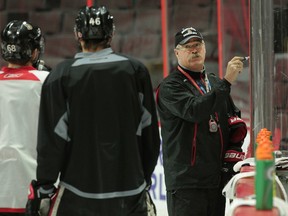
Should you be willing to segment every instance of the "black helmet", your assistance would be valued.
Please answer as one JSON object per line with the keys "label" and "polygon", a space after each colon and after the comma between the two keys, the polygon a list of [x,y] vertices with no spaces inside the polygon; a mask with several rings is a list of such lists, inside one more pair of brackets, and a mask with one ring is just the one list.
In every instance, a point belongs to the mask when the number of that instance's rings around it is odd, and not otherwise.
{"label": "black helmet", "polygon": [[102,6],[98,8],[92,6],[90,7],[86,7],[80,10],[77,17],[76,17],[74,30],[76,33],[77,37],[85,40],[89,39],[104,40],[112,37],[114,29],[114,27],[113,16],[110,15],[106,7]]}
{"label": "black helmet", "polygon": [[4,29],[1,34],[1,46],[2,56],[6,61],[26,63],[31,59],[32,54],[33,50],[37,48],[42,54],[44,51],[44,39],[41,33],[40,28],[34,26],[26,21],[15,20],[8,23]]}

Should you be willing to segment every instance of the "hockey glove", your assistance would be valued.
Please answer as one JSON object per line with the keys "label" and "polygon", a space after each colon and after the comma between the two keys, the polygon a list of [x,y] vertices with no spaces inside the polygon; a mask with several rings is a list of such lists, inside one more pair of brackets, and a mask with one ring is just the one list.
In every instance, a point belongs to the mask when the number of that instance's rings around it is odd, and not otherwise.
{"label": "hockey glove", "polygon": [[232,115],[234,116],[229,117],[228,121],[229,127],[229,143],[226,151],[224,156],[224,160],[222,168],[222,181],[224,185],[236,174],[233,169],[234,165],[239,161],[245,160],[244,159],[245,155],[241,148],[244,140],[247,134],[247,127],[245,123],[241,118],[236,115]]}
{"label": "hockey glove", "polygon": [[30,193],[28,196],[28,200],[26,204],[26,208],[25,215],[28,216],[41,216],[48,215],[48,214],[50,207],[50,203],[52,198],[56,192],[56,188],[53,184],[45,185],[40,185],[36,180],[32,180],[30,186]]}
{"label": "hockey glove", "polygon": [[244,160],[245,156],[245,153],[242,151],[241,146],[243,144],[234,144],[234,145],[230,143],[230,145],[225,153],[224,157],[224,161],[222,167],[222,179],[224,186],[236,173],[233,168],[235,164],[239,161],[240,161]]}
{"label": "hockey glove", "polygon": [[242,142],[245,138],[247,134],[247,128],[246,124],[242,119],[237,116],[231,116],[228,120],[228,122],[230,130],[229,136],[230,142],[235,144],[238,143]]}
{"label": "hockey glove", "polygon": [[146,197],[147,211],[147,215],[150,216],[155,216],[157,215],[156,208],[155,204],[154,203],[148,190],[146,190]]}

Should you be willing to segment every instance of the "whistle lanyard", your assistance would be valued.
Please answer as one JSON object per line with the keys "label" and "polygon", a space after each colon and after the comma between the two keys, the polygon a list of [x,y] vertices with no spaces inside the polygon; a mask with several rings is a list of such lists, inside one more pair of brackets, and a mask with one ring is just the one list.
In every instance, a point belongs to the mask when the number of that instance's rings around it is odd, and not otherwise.
{"label": "whistle lanyard", "polygon": [[[196,87],[199,92],[203,95],[205,94],[205,90],[200,88],[199,86],[193,78],[179,66],[177,67],[180,72]],[[207,74],[205,74],[205,79],[203,83],[205,84],[206,92],[207,94],[211,89],[210,83],[208,79]],[[204,80],[202,79],[201,79],[202,81]]]}

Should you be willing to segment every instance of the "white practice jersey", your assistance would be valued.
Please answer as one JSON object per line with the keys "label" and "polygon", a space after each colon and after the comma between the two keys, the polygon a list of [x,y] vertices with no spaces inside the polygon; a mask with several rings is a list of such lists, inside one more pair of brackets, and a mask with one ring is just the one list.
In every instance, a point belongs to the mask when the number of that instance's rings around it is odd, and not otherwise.
{"label": "white practice jersey", "polygon": [[36,150],[38,123],[39,106],[42,84],[49,73],[45,71],[39,71],[34,68],[29,66],[25,66],[17,69],[13,68],[3,67],[0,71],[0,186],[0,212],[24,212],[28,196],[28,191],[31,180],[36,178]]}

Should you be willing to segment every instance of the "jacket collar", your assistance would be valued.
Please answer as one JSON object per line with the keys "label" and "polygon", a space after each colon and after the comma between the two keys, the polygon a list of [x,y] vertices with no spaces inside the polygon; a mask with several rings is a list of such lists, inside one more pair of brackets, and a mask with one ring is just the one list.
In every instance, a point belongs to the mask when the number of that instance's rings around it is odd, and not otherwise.
{"label": "jacket collar", "polygon": [[106,48],[96,52],[80,52],[76,54],[74,58],[80,58],[89,57],[87,56],[92,57],[100,57],[108,55],[112,53],[113,53],[113,51],[111,47],[107,48]]}
{"label": "jacket collar", "polygon": [[193,78],[196,79],[205,78],[205,73],[206,73],[205,69],[205,65],[203,68],[201,72],[197,72],[190,70],[185,67],[184,67],[179,64],[179,66]]}

